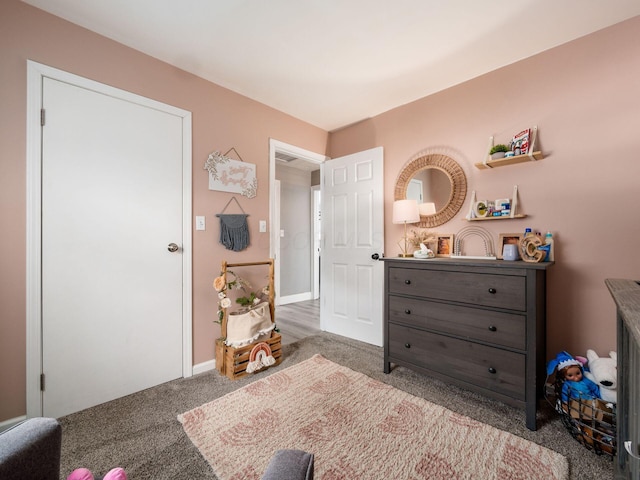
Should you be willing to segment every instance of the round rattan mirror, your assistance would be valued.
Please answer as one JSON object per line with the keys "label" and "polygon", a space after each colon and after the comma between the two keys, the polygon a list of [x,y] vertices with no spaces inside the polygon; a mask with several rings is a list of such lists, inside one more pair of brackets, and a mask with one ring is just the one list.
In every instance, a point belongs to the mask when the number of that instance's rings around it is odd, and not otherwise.
{"label": "round rattan mirror", "polygon": [[[432,202],[436,204],[436,213],[429,215],[420,215],[421,221],[415,225],[422,228],[431,228],[444,224],[456,215],[462,206],[466,196],[467,186],[466,177],[460,165],[452,158],[444,154],[433,153],[420,156],[407,162],[401,171],[396,181],[394,200],[407,199],[407,191],[409,187],[417,182],[423,183],[417,178],[424,177],[425,173],[436,174],[432,176],[440,185],[436,185],[431,189],[440,191],[440,196],[448,194],[448,198],[440,201],[432,198],[423,198],[424,202]],[[433,172],[425,171],[430,169],[438,170]],[[446,182],[450,183],[447,191]],[[445,185],[440,184],[445,181]]]}

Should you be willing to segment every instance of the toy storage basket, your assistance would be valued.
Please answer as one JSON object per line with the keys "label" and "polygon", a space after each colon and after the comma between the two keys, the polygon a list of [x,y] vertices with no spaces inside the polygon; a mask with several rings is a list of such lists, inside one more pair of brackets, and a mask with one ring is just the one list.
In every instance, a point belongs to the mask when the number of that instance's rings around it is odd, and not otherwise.
{"label": "toy storage basket", "polygon": [[[215,345],[216,363],[216,369],[222,374],[233,380],[240,378],[250,373],[247,369],[255,354],[261,350],[268,348],[276,362],[273,366],[280,364],[282,359],[281,335],[274,330],[267,338],[261,338],[247,345],[236,347],[226,345],[224,340],[227,335],[227,326],[229,318],[228,309],[223,309],[224,313],[221,324],[221,332],[222,338],[217,340]],[[269,306],[271,322],[275,323],[274,265],[273,258],[266,261],[232,264],[222,261],[222,276],[226,279],[227,267],[240,267],[262,265],[267,265],[269,269]]]}
{"label": "toy storage basket", "polygon": [[615,456],[617,447],[616,443],[616,405],[607,403],[599,399],[578,399],[579,395],[568,386],[568,401],[564,401],[562,394],[563,381],[557,379],[551,384],[547,383],[544,396],[560,415],[563,424],[572,436],[585,447],[599,455]]}

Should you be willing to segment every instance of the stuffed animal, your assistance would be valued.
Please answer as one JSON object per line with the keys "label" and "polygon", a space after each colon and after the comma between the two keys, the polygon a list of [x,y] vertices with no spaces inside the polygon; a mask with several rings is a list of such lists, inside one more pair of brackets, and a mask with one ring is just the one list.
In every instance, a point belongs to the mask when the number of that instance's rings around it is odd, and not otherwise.
{"label": "stuffed animal", "polygon": [[67,478],[67,480],[127,480],[127,476],[124,470],[118,467],[110,470],[104,477],[99,477],[94,479],[94,477],[91,471],[85,468],[80,468],[73,471]]}
{"label": "stuffed animal", "polygon": [[583,375],[583,364],[565,351],[557,354],[556,358],[550,361],[547,365],[547,374],[550,375],[555,371],[557,380],[562,382],[561,398],[563,403],[568,403],[569,398],[582,399],[594,399],[600,397],[600,390],[597,384]]}
{"label": "stuffed animal", "polygon": [[614,350],[609,352],[609,357],[599,357],[597,353],[593,350],[589,349],[587,352],[589,371],[584,374],[600,387],[600,398],[606,402],[617,403],[617,354]]}
{"label": "stuffed animal", "polygon": [[574,358],[579,361],[582,365],[583,366],[583,370],[588,371],[588,359],[585,357],[576,355]]}

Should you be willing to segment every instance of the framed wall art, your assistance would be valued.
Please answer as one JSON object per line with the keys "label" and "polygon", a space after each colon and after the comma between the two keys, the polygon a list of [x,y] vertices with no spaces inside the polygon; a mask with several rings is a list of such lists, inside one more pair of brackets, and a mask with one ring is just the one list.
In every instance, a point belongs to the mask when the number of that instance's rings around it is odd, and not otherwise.
{"label": "framed wall art", "polygon": [[[249,198],[255,197],[257,193],[257,188],[256,165],[249,163],[243,161],[233,147],[223,155],[218,150],[209,155],[204,167],[209,173],[209,190],[213,190],[234,193],[238,193]],[[241,160],[236,160],[226,156],[230,151],[234,151]]]}

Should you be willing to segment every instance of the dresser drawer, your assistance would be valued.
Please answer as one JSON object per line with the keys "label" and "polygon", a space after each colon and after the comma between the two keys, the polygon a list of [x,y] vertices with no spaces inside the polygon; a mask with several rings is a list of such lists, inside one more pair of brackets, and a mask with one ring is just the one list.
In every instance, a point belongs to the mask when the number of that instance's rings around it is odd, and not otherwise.
{"label": "dresser drawer", "polygon": [[506,395],[517,400],[525,400],[525,355],[519,354],[466,341],[395,324],[388,324],[389,334],[388,340],[389,357],[420,367],[426,368],[476,386]]}
{"label": "dresser drawer", "polygon": [[524,315],[493,311],[412,298],[389,295],[388,300],[388,322],[402,323],[416,328],[432,330],[471,339],[522,350],[526,349],[526,319]]}
{"label": "dresser drawer", "polygon": [[458,302],[523,311],[526,311],[526,281],[524,277],[505,275],[449,271],[427,270],[391,267],[388,273],[388,288],[390,293],[418,296],[431,299]]}

